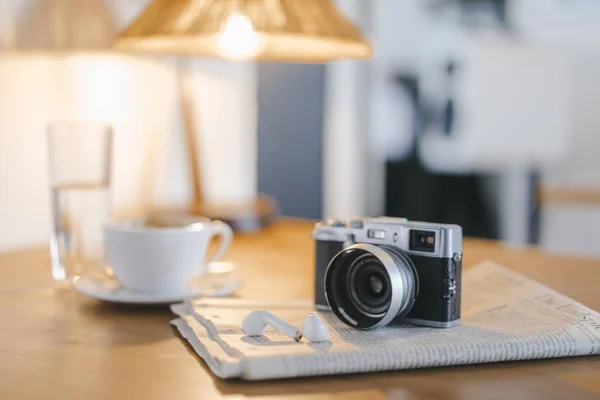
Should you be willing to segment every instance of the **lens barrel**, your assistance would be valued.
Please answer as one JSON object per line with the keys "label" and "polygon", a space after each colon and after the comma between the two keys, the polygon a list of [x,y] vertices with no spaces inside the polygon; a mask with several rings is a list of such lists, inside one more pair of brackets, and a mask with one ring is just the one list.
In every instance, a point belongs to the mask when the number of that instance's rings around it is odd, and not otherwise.
{"label": "lens barrel", "polygon": [[325,275],[325,292],[328,303],[333,312],[347,325],[360,329],[368,329],[386,325],[397,317],[406,315],[414,303],[418,289],[418,281],[413,263],[407,255],[397,248],[389,246],[380,246],[361,243],[347,247],[333,257],[328,266]]}

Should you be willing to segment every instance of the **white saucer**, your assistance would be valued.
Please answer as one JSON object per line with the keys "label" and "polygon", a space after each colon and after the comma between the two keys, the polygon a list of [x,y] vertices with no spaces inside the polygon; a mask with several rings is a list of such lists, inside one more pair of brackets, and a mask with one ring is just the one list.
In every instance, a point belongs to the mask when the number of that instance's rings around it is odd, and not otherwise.
{"label": "white saucer", "polygon": [[115,279],[109,278],[97,279],[89,277],[78,277],[74,279],[73,284],[74,288],[83,294],[96,299],[116,303],[139,304],[167,304],[180,302],[199,297],[213,297],[226,296],[232,293],[241,286],[241,279],[229,274],[211,273],[191,280],[183,291],[179,293],[151,293],[131,291],[121,286]]}

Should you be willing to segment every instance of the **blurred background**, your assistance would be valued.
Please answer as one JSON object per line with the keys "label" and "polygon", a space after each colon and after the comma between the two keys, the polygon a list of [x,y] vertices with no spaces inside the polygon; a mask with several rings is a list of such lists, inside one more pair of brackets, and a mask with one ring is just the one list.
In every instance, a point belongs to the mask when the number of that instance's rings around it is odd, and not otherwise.
{"label": "blurred background", "polygon": [[[195,98],[193,111],[202,130],[196,142],[204,197],[213,204],[244,202],[264,192],[276,200],[281,216],[309,218],[389,215],[428,221],[461,224],[465,235],[500,240],[513,246],[534,245],[558,253],[600,257],[600,111],[600,2],[589,0],[339,0],[335,3],[362,31],[374,48],[371,59],[320,64],[243,62],[194,58],[189,60],[189,87]],[[46,123],[63,120],[96,120],[114,125],[113,193],[115,213],[124,215],[143,214],[152,209],[186,207],[192,194],[184,120],[179,106],[178,83],[179,62],[176,57],[136,55],[113,50],[113,39],[148,5],[148,0],[3,0],[0,4],[0,252],[46,244],[50,228]]]}

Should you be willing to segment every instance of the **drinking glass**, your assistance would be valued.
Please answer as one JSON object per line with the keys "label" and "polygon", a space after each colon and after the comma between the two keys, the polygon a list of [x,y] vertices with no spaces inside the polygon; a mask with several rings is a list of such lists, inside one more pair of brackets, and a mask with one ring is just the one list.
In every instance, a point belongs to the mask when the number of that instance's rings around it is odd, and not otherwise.
{"label": "drinking glass", "polygon": [[113,130],[109,125],[90,123],[75,123],[62,122],[49,124],[47,129],[49,157],[49,165],[52,217],[52,229],[50,239],[52,274],[55,281],[67,285],[78,275],[102,271],[103,263],[102,227],[111,212],[110,184]]}

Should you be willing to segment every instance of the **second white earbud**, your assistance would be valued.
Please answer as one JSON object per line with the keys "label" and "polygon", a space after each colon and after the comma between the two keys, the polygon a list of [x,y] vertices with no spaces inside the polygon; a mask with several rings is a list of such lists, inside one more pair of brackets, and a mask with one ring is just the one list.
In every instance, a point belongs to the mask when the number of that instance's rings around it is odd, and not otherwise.
{"label": "second white earbud", "polygon": [[327,326],[315,312],[309,313],[304,322],[302,327],[302,331],[305,338],[310,342],[323,342],[329,340],[329,330]]}
{"label": "second white earbud", "polygon": [[247,336],[258,336],[263,334],[269,326],[271,326],[277,329],[287,336],[298,342],[302,337],[302,331],[266,310],[255,310],[246,316],[242,322],[241,327],[242,332]]}

